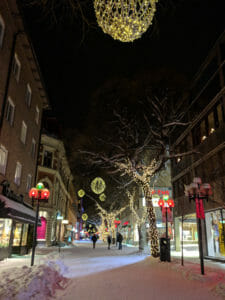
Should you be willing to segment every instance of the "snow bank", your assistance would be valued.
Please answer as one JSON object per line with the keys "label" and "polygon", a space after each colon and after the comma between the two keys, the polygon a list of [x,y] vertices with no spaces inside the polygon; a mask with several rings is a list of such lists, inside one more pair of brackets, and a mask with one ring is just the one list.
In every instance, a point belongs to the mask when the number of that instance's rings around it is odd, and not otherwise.
{"label": "snow bank", "polygon": [[20,300],[40,299],[41,296],[44,299],[50,299],[50,297],[54,296],[56,289],[63,289],[68,285],[69,280],[61,275],[60,266],[50,261],[48,265],[40,265],[31,267],[25,266],[19,268],[9,269],[1,273],[0,278],[0,299],[3,300],[13,299]]}

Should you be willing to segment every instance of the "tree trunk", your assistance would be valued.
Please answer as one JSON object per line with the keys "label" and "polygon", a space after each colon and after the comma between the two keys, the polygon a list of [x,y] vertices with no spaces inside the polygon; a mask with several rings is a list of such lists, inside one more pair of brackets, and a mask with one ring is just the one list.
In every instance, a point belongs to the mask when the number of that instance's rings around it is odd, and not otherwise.
{"label": "tree trunk", "polygon": [[149,185],[147,184],[146,183],[143,187],[143,190],[146,201],[148,212],[149,226],[149,230],[151,249],[151,255],[154,257],[159,257],[159,238],[158,231],[156,225],[156,219],[155,212],[153,206],[151,194],[151,190]]}
{"label": "tree trunk", "polygon": [[139,239],[139,251],[143,251],[144,249],[144,237],[142,231],[142,225],[138,225],[138,229]]}

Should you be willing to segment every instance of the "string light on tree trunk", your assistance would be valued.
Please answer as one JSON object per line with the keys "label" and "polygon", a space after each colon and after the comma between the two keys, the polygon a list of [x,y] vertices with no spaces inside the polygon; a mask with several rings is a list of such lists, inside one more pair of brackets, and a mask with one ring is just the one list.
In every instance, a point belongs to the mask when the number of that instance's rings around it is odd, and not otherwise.
{"label": "string light on tree trunk", "polygon": [[108,34],[114,38],[112,39],[119,40],[122,42],[130,42],[141,37],[143,33],[147,31],[152,22],[156,9],[156,4],[159,0],[98,0],[94,0],[94,4],[95,12],[98,24],[102,28],[103,32]]}

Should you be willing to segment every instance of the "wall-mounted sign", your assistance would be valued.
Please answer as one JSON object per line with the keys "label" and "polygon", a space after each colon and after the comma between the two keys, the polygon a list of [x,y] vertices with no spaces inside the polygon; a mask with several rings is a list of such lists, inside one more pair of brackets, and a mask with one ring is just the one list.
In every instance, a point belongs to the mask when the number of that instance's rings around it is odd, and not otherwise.
{"label": "wall-mounted sign", "polygon": [[70,222],[67,220],[62,220],[62,224],[68,224]]}

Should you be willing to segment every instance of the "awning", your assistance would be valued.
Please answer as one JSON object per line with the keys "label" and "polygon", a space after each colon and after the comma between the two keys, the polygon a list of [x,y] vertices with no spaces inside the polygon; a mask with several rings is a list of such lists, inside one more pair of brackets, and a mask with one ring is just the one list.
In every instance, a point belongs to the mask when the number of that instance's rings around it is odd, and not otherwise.
{"label": "awning", "polygon": [[[22,203],[17,202],[10,199],[0,194],[0,204],[3,203],[4,203],[4,209],[2,210],[0,210],[0,217],[14,219],[22,223],[26,223],[33,224],[35,223],[36,213],[34,210],[28,207]],[[39,220],[38,225],[41,225],[41,221]]]}

